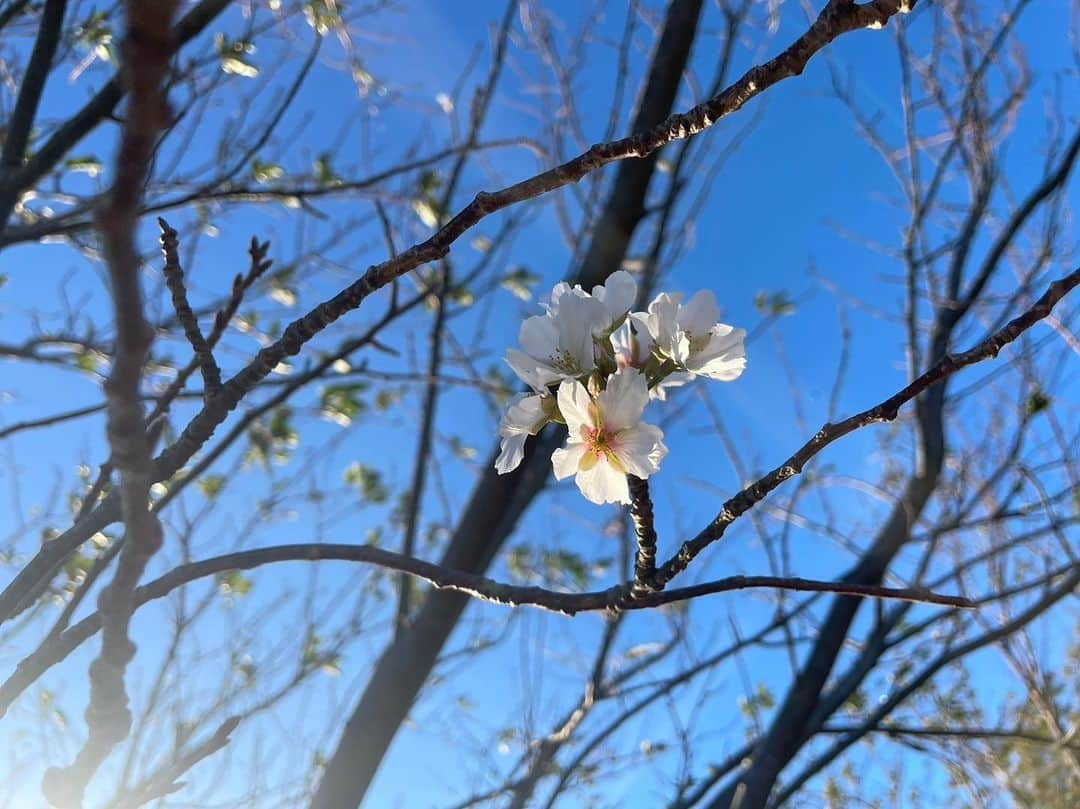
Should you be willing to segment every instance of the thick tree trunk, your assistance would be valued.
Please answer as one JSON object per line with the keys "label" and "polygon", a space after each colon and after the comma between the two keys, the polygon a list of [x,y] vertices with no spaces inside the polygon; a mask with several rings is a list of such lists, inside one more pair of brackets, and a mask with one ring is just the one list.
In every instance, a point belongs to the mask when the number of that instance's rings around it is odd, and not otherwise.
{"label": "thick tree trunk", "polygon": [[[313,809],[342,809],[359,806],[384,756],[468,602],[468,597],[447,591],[430,592],[414,622],[393,641],[380,658],[356,708],[346,725],[336,749],[328,762],[312,804]],[[550,473],[550,455],[563,439],[557,431],[551,429],[530,445],[526,461],[514,474],[498,476],[489,462],[441,562],[447,568],[483,573],[513,531],[520,516],[543,487]],[[644,215],[646,195],[656,164],[656,155],[622,162],[576,279],[586,287],[599,283],[622,264],[635,229]],[[657,124],[671,114],[695,38],[703,0],[672,0],[667,12],[663,32],[653,54],[646,85],[635,116],[634,132],[641,132]]]}

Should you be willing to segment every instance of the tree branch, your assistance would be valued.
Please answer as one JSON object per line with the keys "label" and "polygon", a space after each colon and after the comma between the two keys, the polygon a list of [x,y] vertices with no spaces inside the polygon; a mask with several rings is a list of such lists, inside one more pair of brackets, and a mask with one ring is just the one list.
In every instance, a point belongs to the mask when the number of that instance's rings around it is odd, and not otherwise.
{"label": "tree branch", "polygon": [[654,524],[653,506],[650,495],[648,481],[632,475],[627,475],[628,485],[631,499],[630,514],[634,524],[637,546],[633,584],[630,593],[631,599],[635,599],[656,589],[654,579],[656,571],[657,535]]}
{"label": "tree branch", "polygon": [[[289,325],[280,339],[264,349],[223,387],[190,422],[178,440],[156,459],[156,480],[168,479],[188,461],[251,390],[285,358],[296,355],[310,339],[348,312],[357,308],[369,295],[417,267],[446,256],[454,242],[486,216],[575,182],[608,163],[649,155],[670,142],[696,135],[773,85],[801,73],[812,56],[840,35],[864,27],[879,27],[906,5],[898,0],[879,0],[861,5],[831,1],[807,31],[779,56],[750,70],[720,94],[684,113],[671,115],[643,132],[615,141],[598,144],[568,162],[496,192],[479,192],[475,199],[432,236],[384,262],[370,267],[358,280]],[[0,623],[17,613],[40,587],[43,574],[50,577],[67,556],[94,532],[76,527],[47,545],[0,595]],[[214,14],[213,7],[224,0],[206,0],[177,26],[177,39],[196,23],[207,24]],[[85,527],[116,518],[108,513],[90,514]],[[198,12],[202,15],[191,25],[184,24]],[[117,507],[106,500],[100,508]],[[108,109],[120,98],[120,88]],[[595,275],[599,270],[584,272],[585,276]],[[583,277],[583,282],[594,283],[591,277]]]}
{"label": "tree branch", "polygon": [[169,68],[171,23],[176,1],[143,5],[134,0],[127,4],[127,30],[124,45],[124,75],[133,96],[116,160],[116,177],[106,206],[100,214],[99,225],[111,282],[116,326],[116,356],[106,388],[108,403],[108,435],[113,464],[120,473],[121,507],[126,536],[113,580],[100,594],[98,603],[103,622],[102,651],[90,666],[90,703],[85,715],[90,735],[70,767],[48,769],[42,787],[53,805],[79,807],[88,782],[113,749],[127,736],[132,721],[124,682],[125,670],[136,650],[127,633],[135,606],[135,589],[148,562],[162,544],[162,527],[148,507],[153,475],[152,449],[145,428],[139,385],[154,332],[144,318],[140,276],[141,263],[135,243],[139,205],[157,135],[168,123],[169,113],[162,87]]}
{"label": "tree branch", "polygon": [[[20,85],[15,107],[7,124],[3,148],[0,154],[0,182],[6,185],[23,164],[29,138],[62,31],[66,0],[46,0],[38,32],[23,79]],[[11,8],[16,14],[19,9],[17,4]]]}
{"label": "tree branch", "polygon": [[[26,164],[10,178],[5,178],[0,186],[0,235],[4,232],[19,194],[39,180],[55,167],[62,157],[107,117],[121,100],[127,89],[119,71],[98,92],[92,99],[55,131]],[[231,0],[205,0],[189,12],[177,23],[171,39],[169,56],[204,30],[229,4]]]}
{"label": "tree branch", "polygon": [[159,217],[158,221],[161,232],[160,238],[165,258],[163,271],[177,317],[194,352],[195,360],[201,369],[204,382],[204,395],[209,398],[221,388],[221,373],[208,342],[204,336],[188,301],[183,271],[179,260],[177,233],[164,219]]}
{"label": "tree branch", "polygon": [[717,517],[693,539],[685,542],[678,552],[657,571],[656,580],[661,587],[683,571],[703,549],[723,536],[727,527],[785,481],[801,473],[806,463],[826,447],[845,435],[872,424],[893,421],[901,407],[963,368],[997,355],[1003,347],[1012,342],[1035,323],[1046,317],[1061,299],[1080,283],[1080,266],[1070,273],[1051,284],[1046,291],[1031,307],[993,334],[967,351],[946,356],[900,391],[877,405],[835,424],[826,424],[807,442],[782,464],[725,502]]}

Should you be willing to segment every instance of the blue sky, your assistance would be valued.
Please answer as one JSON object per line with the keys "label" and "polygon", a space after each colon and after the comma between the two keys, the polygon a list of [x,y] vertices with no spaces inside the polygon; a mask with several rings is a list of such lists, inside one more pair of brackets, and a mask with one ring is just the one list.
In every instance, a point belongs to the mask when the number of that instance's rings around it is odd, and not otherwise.
{"label": "blue sky", "polygon": [[[899,189],[878,157],[860,140],[843,105],[829,96],[827,67],[819,57],[801,78],[785,82],[701,137],[722,139],[760,113],[756,128],[718,178],[688,240],[685,256],[661,287],[691,293],[702,287],[714,290],[728,322],[751,329],[760,319],[753,302],[758,292],[788,291],[799,307],[778,325],[808,424],[801,428],[793,413],[790,381],[770,332],[751,345],[748,372],[734,385],[711,385],[710,392],[754,471],[772,468],[823,423],[841,350],[840,309],[853,333],[848,381],[839,399],[840,416],[868,407],[905,384],[903,331],[874,312],[849,305],[860,298],[890,313],[901,312],[902,288],[882,279],[898,270],[889,259],[845,237],[844,231],[894,244],[903,221],[891,205]],[[288,170],[303,170],[324,151],[339,171],[377,170],[400,155],[403,132],[419,132],[424,155],[445,139],[447,122],[432,111],[503,7],[502,3],[439,4],[418,0],[355,38],[367,68],[390,92],[359,97],[336,42],[327,42],[300,102],[286,115],[280,131],[300,133],[267,146]],[[466,643],[474,626],[513,621],[512,639],[467,667],[457,667],[420,704],[386,760],[371,797],[371,806],[436,806],[471,780],[470,740],[447,738],[456,725],[458,695],[470,701],[469,733],[516,724],[533,705],[558,715],[581,684],[575,656],[586,654],[601,625],[596,616],[566,619],[475,604],[449,648]],[[377,465],[396,489],[408,481],[419,403],[414,391],[394,410],[346,432],[324,420],[305,420],[295,461],[264,476],[257,468],[240,474],[227,490],[230,506],[194,537],[197,558],[221,551],[246,516],[244,506],[292,474],[333,487],[354,460]],[[653,487],[664,549],[706,523],[739,483],[699,406],[666,437],[672,455]],[[0,442],[0,491],[8,491],[16,474],[21,499],[0,513],[0,538],[8,536],[72,482],[74,462],[97,463],[105,456],[101,419],[91,418]],[[0,316],[6,341],[15,342],[27,329],[26,308],[55,309],[58,283],[72,299],[88,296],[87,317],[107,323],[103,274],[65,245],[24,245],[0,251]],[[252,234],[272,240],[271,256],[289,256],[301,243],[294,212],[282,205],[209,212],[215,234],[203,233],[190,266],[193,303],[214,301],[245,266],[245,245]],[[1068,23],[1068,2],[1043,0],[1019,26],[1036,84],[1004,161],[1016,188],[1024,188],[1041,169],[1042,102],[1070,55],[1061,31]],[[348,200],[321,205],[330,221],[312,220],[307,241],[352,218],[366,219],[330,259],[348,256],[345,269],[322,261],[299,288],[296,308],[260,303],[266,316],[287,319],[329,295],[383,255],[368,204]],[[273,732],[316,740],[330,712],[349,710],[386,633],[378,627],[345,655],[338,678],[325,677],[266,721]],[[86,375],[7,363],[0,367],[0,426],[101,400],[97,381]],[[563,486],[532,509],[509,546],[530,542],[601,557],[613,553],[590,529],[615,515],[584,502],[573,487]],[[829,47],[837,64],[854,72],[858,100],[881,111],[885,132],[899,128],[897,59],[890,34],[858,32]],[[451,503],[461,505],[494,440],[494,422],[472,392],[451,388],[441,398],[440,432],[457,434],[479,452],[474,460],[446,459],[442,472]],[[388,508],[365,508],[338,525],[322,518],[327,508],[292,504],[293,518],[258,526],[248,544],[318,539],[353,543],[387,520]],[[251,614],[285,590],[318,589],[325,604],[356,587],[363,574],[336,562],[315,570],[297,564],[259,571],[244,610]],[[540,294],[565,275],[570,260],[550,206],[545,206],[514,244],[511,261],[541,275]],[[524,58],[501,82],[485,136],[490,139],[533,133],[533,61]],[[750,592],[711,598],[694,607],[704,639],[732,614],[746,631],[771,614],[772,603],[761,594]],[[884,461],[878,450],[882,427],[848,437],[817,460],[857,479],[877,479]],[[597,48],[578,88],[584,130],[595,139],[603,129],[612,74],[610,52]],[[519,322],[539,309],[497,289],[483,344],[492,365],[515,340]],[[764,553],[749,530],[740,530],[704,557],[710,575],[766,572]],[[813,532],[796,530],[792,563],[797,575],[830,578],[845,569],[850,557]],[[733,669],[720,669],[710,705],[732,705],[731,733],[713,735],[697,763],[721,758],[742,740],[736,705],[743,684]],[[487,175],[472,167],[465,183],[468,193],[490,185],[492,172],[508,183],[534,173],[538,164],[521,149],[492,152]],[[789,3],[772,40],[755,30],[737,56],[736,73],[805,30],[805,18]],[[642,768],[613,780],[605,796],[621,806],[652,806],[662,793],[654,769]],[[66,700],[70,721],[79,725],[88,646],[45,681]],[[94,68],[77,82],[54,82],[45,98],[48,115],[60,115],[86,96],[101,76]],[[363,330],[386,302],[380,293],[313,345],[318,351]],[[857,523],[871,527],[884,512],[882,503],[853,490],[839,490],[833,501]],[[717,14],[710,3],[693,63],[700,84],[712,72]],[[764,653],[751,662],[753,676],[780,694],[789,674],[780,653]],[[162,653],[153,637],[166,608],[146,608],[136,621],[142,665]],[[663,615],[639,615],[632,618],[619,644],[627,649],[663,635]],[[298,44],[257,51],[251,61],[265,67],[286,65],[277,82],[287,82],[305,47]],[[409,355],[410,340],[422,347],[426,325],[417,318],[392,328],[385,341]],[[233,333],[221,362],[235,371],[259,343]],[[110,128],[79,147],[78,154],[109,154],[115,132]],[[268,636],[288,638],[296,616],[282,615],[265,624]],[[455,320],[455,334],[469,341],[481,315],[470,311]],[[211,144],[194,139],[181,165],[211,159]],[[544,3],[574,29],[579,3]],[[464,268],[480,256],[464,238],[451,255]],[[406,361],[373,353],[370,367],[392,371]],[[614,10],[600,31],[614,38],[622,28],[622,10]],[[650,731],[639,722],[629,726],[620,744],[631,746]],[[226,121],[233,110],[215,107],[206,113],[208,130]],[[224,608],[218,625],[204,627],[207,646],[230,625]],[[191,491],[176,511],[196,513],[200,495]],[[15,662],[23,647],[0,648],[0,662]],[[501,220],[492,217],[474,232],[492,236]],[[149,250],[157,229],[148,219],[141,235]],[[176,226],[193,221],[191,210],[168,216]],[[990,655],[984,662],[988,682],[1000,682]],[[366,119],[369,132],[354,124],[342,136],[341,123]],[[185,345],[171,343],[168,352],[186,361]],[[241,16],[234,9],[223,26],[235,31]],[[240,761],[254,756],[253,746],[233,752]],[[680,109],[696,101],[684,86]],[[437,498],[429,495],[430,517],[437,520]],[[422,238],[427,230],[415,221],[411,237]],[[996,685],[987,685],[988,700],[1001,698]],[[40,775],[28,771],[25,782],[32,790]],[[232,92],[244,94],[246,80],[237,78]]]}

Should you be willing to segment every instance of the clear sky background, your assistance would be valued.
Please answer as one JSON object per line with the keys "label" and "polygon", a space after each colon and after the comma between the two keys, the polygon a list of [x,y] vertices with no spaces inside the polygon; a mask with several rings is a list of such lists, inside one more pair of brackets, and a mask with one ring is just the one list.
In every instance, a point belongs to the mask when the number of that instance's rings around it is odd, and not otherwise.
{"label": "clear sky background", "polygon": [[[773,331],[751,343],[747,373],[734,384],[707,387],[755,472],[780,463],[824,422],[842,347],[841,315],[851,329],[849,368],[837,415],[849,415],[886,397],[906,383],[903,328],[880,314],[900,314],[903,295],[896,264],[846,234],[893,245],[903,221],[895,179],[856,132],[850,113],[829,93],[826,61],[818,57],[802,77],[785,82],[700,137],[726,139],[758,115],[752,134],[724,166],[686,242],[683,260],[666,271],[661,290],[714,290],[727,322],[752,330],[762,319],[753,302],[759,292],[787,291],[798,307],[775,327],[787,352],[787,369]],[[417,139],[432,152],[450,125],[437,106],[504,8],[491,0],[448,4],[411,0],[354,38],[366,68],[384,90],[360,97],[337,42],[328,40],[299,101],[287,114],[268,150],[290,171],[303,171],[324,151],[336,169],[353,177],[391,164]],[[519,726],[530,710],[556,716],[575,699],[602,621],[596,615],[569,619],[479,604],[471,606],[449,650],[505,621],[510,639],[472,661],[456,661],[421,701],[384,763],[370,798],[370,806],[438,806],[467,791],[477,772],[470,759],[499,728]],[[390,504],[332,518],[335,503],[290,502],[285,518],[246,527],[246,504],[273,493],[275,482],[293,478],[338,492],[343,471],[354,461],[377,466],[395,492],[409,481],[420,399],[415,386],[389,414],[372,413],[347,430],[323,418],[297,420],[301,441],[288,464],[239,472],[226,489],[224,504],[193,538],[192,554],[200,559],[233,546],[237,530],[250,531],[245,546],[313,540],[360,542],[388,521]],[[252,234],[272,241],[271,257],[286,256],[353,217],[367,220],[296,286],[297,303],[258,302],[267,319],[297,316],[384,256],[369,204],[354,198],[318,204],[327,217],[298,228],[294,211],[280,204],[210,212],[201,238],[184,246],[195,304],[214,302],[246,266],[245,247]],[[340,676],[322,676],[260,720],[260,738],[240,733],[230,753],[230,777],[240,784],[252,759],[288,784],[317,744],[328,752],[327,717],[350,710],[386,637],[385,608],[374,607],[372,622],[340,662]],[[93,467],[106,457],[102,419],[94,417],[0,441],[0,540],[13,535],[67,496],[78,461]],[[730,466],[704,409],[693,401],[686,415],[664,438],[672,453],[652,485],[664,551],[703,526],[742,481]],[[58,312],[57,288],[73,300],[85,297],[87,318],[108,323],[103,271],[64,244],[10,246],[0,253],[2,340],[13,343],[28,332],[27,309]],[[1046,98],[1058,92],[1070,62],[1066,0],[1036,0],[1018,27],[1035,83],[1004,164],[1018,190],[1040,176]],[[202,631],[202,652],[212,654],[221,634],[285,592],[316,592],[320,606],[351,603],[367,575],[341,562],[317,567],[292,563],[251,573],[252,593],[218,608]],[[611,557],[615,547],[593,531],[617,513],[588,503],[568,483],[534,505],[509,544],[571,549],[587,558]],[[1,363],[0,426],[101,400],[100,379],[84,373]],[[844,37],[827,51],[838,67],[851,73],[857,98],[893,133],[899,130],[898,65],[892,35],[866,31]],[[439,432],[477,450],[474,457],[458,458],[445,446],[441,478],[449,502],[460,507],[494,443],[496,422],[472,390],[449,388],[441,398]],[[464,345],[473,344],[479,324],[488,365],[500,363],[523,318],[541,310],[499,288],[490,300],[454,318],[453,332]],[[513,246],[512,261],[539,275],[538,298],[569,272],[571,262],[550,205],[536,206],[531,223]],[[727,640],[731,616],[747,632],[772,615],[773,603],[762,594],[742,592],[697,602],[694,646],[704,655]],[[524,58],[500,82],[485,139],[535,134],[535,59]],[[732,666],[712,676],[709,709],[732,717],[727,734],[722,720],[696,762],[719,760],[743,742],[738,704],[745,683]],[[885,465],[878,426],[847,437],[815,462],[853,480],[877,481]],[[603,131],[614,72],[610,48],[596,47],[576,89],[585,132],[595,141]],[[742,529],[705,555],[707,576],[768,572],[762,547],[751,531]],[[665,794],[663,756],[656,765],[619,773],[604,789],[607,805],[650,807]],[[852,559],[825,537],[796,529],[792,569],[799,576],[834,578]],[[69,722],[81,729],[85,671],[97,644],[89,644],[42,681],[62,702]],[[805,29],[806,17],[788,2],[774,35],[752,30],[737,53],[734,74],[775,53]],[[493,150],[486,174],[472,167],[454,208],[497,176],[508,182],[532,175],[539,165],[525,149]],[[413,349],[423,355],[427,321],[413,318],[392,327],[384,340],[403,355],[366,354],[375,370],[409,370]],[[889,504],[839,479],[832,494],[847,526],[875,526]],[[156,637],[169,608],[142,609],[134,625],[141,657],[130,678],[138,683],[165,647]],[[77,80],[51,83],[45,107],[59,117],[84,100],[106,72],[95,65]],[[0,744],[35,751],[58,743],[58,731],[28,729],[31,709],[17,706],[25,721],[0,723]],[[693,58],[697,88],[712,76],[720,17],[710,2]],[[315,342],[325,351],[373,322],[387,298],[380,293]],[[754,680],[781,694],[790,674],[781,650],[742,661]],[[256,66],[285,65],[272,81],[287,84],[303,57],[303,41],[249,57]],[[663,614],[634,615],[619,642],[623,651],[664,636]],[[980,655],[977,686],[992,706],[1005,697],[1006,680],[994,654]],[[626,750],[671,732],[655,717],[629,724],[618,741]],[[295,639],[296,615],[286,611],[264,623],[264,646]],[[465,266],[479,257],[470,237],[493,234],[501,219],[492,216],[454,246],[452,257]],[[234,333],[221,357],[225,370],[237,370],[259,343]],[[943,773],[930,761],[894,750],[888,754],[911,756],[911,777],[943,789]],[[109,128],[80,146],[77,153],[110,156],[116,129]],[[180,158],[184,166],[214,160],[212,143],[193,139]],[[25,652],[33,634],[0,648],[0,664],[10,666]],[[574,31],[581,3],[545,2]],[[624,18],[615,2],[599,33],[617,41]],[[43,766],[22,769],[23,796],[35,795]],[[175,508],[179,515],[197,515],[201,495],[192,489]],[[213,131],[235,111],[220,106],[207,111],[207,131]],[[195,674],[174,686],[198,694],[213,687]],[[243,23],[239,3],[215,29],[235,30]],[[185,363],[187,346],[174,342],[158,348]],[[675,700],[674,711],[689,710],[700,686]],[[196,214],[188,209],[168,216],[176,227],[192,223]],[[482,79],[491,51],[484,46],[472,82]],[[702,99],[684,84],[679,109]],[[509,766],[522,749],[511,739],[502,760]],[[148,218],[141,235],[150,251],[156,229]],[[651,37],[642,30],[636,77]],[[152,282],[156,307],[167,312],[159,283]],[[1077,393],[1075,363],[1062,389]],[[428,518],[438,519],[439,497],[429,496]],[[798,390],[805,423],[796,416],[791,385]],[[315,401],[307,393],[295,405],[307,415]],[[154,564],[157,572],[178,555],[175,547]],[[500,579],[512,575],[501,560],[490,572]],[[190,404],[178,407],[173,425],[182,426]],[[104,187],[106,175],[72,182]],[[386,529],[383,541],[394,547],[401,533]],[[1066,107],[1076,113],[1076,92],[1064,94]],[[232,93],[244,94],[247,80],[237,76]],[[1060,655],[1061,646],[1048,637],[1047,655]],[[412,240],[429,232],[416,220]]]}

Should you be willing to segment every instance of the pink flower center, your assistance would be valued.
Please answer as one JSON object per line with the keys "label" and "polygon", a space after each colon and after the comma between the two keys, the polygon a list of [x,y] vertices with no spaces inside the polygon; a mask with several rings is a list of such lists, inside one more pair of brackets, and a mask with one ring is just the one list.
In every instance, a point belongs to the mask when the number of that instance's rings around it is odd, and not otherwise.
{"label": "pink flower center", "polygon": [[602,427],[588,427],[582,426],[581,431],[587,454],[582,464],[582,468],[591,468],[604,458],[610,466],[622,473],[626,470],[616,454],[616,449],[618,440],[617,433],[607,431]]}
{"label": "pink flower center", "polygon": [[590,452],[598,456],[609,453],[613,451],[610,445],[613,436],[608,433],[601,427],[589,428],[583,428],[585,442]]}

